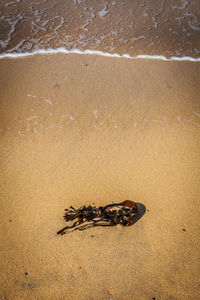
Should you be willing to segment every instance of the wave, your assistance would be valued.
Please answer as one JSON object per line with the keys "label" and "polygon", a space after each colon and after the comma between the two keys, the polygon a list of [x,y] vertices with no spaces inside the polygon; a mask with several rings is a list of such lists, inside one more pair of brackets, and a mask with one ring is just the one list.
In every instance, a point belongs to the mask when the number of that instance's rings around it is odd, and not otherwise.
{"label": "wave", "polygon": [[43,50],[45,49],[39,49],[35,51],[31,52],[18,53],[12,52],[14,53],[4,53],[0,54],[0,59],[7,58],[18,58],[37,55],[65,53],[63,54],[77,54],[98,55],[102,56],[119,58],[138,59],[152,59],[168,61],[187,61],[200,62],[200,58],[195,58],[187,56],[179,57],[173,56],[168,58],[162,55],[142,55],[130,56],[129,54],[125,54],[121,55],[117,53],[113,53],[113,54],[106,52],[95,50],[86,49],[86,50],[75,49],[69,50],[63,47],[59,47],[61,48],[53,49],[49,49]]}

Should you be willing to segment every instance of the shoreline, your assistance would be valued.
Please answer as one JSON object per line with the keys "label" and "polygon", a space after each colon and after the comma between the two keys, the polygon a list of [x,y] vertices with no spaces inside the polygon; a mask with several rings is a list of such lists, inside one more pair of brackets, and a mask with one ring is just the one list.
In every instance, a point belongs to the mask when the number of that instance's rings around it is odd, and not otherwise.
{"label": "shoreline", "polygon": [[9,53],[4,53],[0,54],[0,59],[7,58],[17,58],[31,56],[42,54],[42,55],[47,54],[69,54],[92,55],[96,55],[115,58],[119,58],[138,59],[150,59],[154,60],[175,61],[188,61],[199,62],[200,58],[195,58],[187,56],[179,57],[177,57],[173,56],[168,58],[162,55],[138,55],[134,57],[130,56],[129,54],[125,54],[121,55],[116,53],[111,54],[111,53],[101,51],[93,50],[88,49],[83,51],[78,49],[67,50],[66,48],[62,47],[61,48],[53,49],[40,49],[36,51],[30,52],[19,53],[15,52]]}

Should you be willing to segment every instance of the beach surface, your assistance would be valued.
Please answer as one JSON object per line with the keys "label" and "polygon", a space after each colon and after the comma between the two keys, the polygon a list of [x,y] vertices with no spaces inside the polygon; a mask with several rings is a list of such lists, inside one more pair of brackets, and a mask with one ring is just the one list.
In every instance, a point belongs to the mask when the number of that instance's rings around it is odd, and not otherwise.
{"label": "beach surface", "polygon": [[[0,212],[1,224],[0,237],[1,241],[0,250],[0,299],[10,300],[33,299],[50,299],[54,300],[75,299],[86,300],[99,299],[118,300],[139,299],[194,300],[199,298],[200,289],[199,254],[200,245],[199,234],[200,161],[199,157],[200,141],[200,111],[199,92],[200,64],[196,62],[181,62],[102,57],[94,55],[60,54],[53,54],[11,59],[0,59],[0,137],[1,141]],[[63,218],[64,209],[72,205],[77,208],[83,205],[92,205],[101,206],[114,202],[120,202],[127,199],[145,204],[146,214],[132,227],[102,227],[70,233],[61,237],[56,235],[57,231],[66,225]]]}

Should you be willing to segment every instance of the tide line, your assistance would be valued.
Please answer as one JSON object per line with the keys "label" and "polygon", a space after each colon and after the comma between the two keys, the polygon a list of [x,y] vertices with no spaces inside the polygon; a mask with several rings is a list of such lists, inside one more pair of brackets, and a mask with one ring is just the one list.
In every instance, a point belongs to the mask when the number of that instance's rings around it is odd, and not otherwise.
{"label": "tide line", "polygon": [[106,52],[95,50],[89,50],[91,49],[83,50],[77,49],[67,50],[66,48],[62,47],[61,48],[53,49],[39,49],[35,51],[31,52],[17,53],[18,52],[8,53],[4,53],[0,54],[0,59],[7,58],[20,58],[30,56],[45,54],[56,54],[60,53],[69,54],[84,54],[97,55],[109,57],[135,59],[151,59],[169,61],[187,61],[200,62],[200,58],[195,58],[187,56],[179,57],[173,56],[169,58],[166,57],[162,55],[137,55],[133,57],[128,54],[125,54],[121,55],[117,53],[113,53],[113,54]]}

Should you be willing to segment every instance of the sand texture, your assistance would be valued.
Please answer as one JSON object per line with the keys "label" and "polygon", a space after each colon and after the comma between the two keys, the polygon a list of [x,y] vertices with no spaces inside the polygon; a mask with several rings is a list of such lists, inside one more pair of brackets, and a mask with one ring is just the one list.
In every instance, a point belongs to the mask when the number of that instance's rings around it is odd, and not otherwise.
{"label": "sand texture", "polygon": [[[0,299],[9,300],[34,299],[127,300],[131,299],[142,300],[150,299],[163,300],[198,300],[200,293],[200,274],[199,263],[200,241],[199,236],[200,150],[200,109],[199,92],[200,64],[191,62],[172,62],[145,60],[134,60],[72,54],[66,55],[41,55],[19,59],[4,59],[0,61],[0,134],[1,144],[0,201],[1,205],[0,214],[1,221],[0,240]],[[145,204],[147,210],[144,216],[132,227],[93,228],[82,232],[78,231],[59,237],[55,233],[66,224],[63,218],[64,209],[71,205],[78,207],[95,203],[96,206],[105,205],[113,201],[120,202],[129,199]]]}

